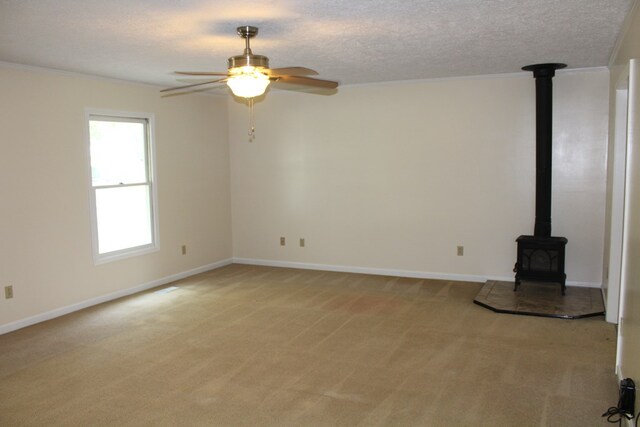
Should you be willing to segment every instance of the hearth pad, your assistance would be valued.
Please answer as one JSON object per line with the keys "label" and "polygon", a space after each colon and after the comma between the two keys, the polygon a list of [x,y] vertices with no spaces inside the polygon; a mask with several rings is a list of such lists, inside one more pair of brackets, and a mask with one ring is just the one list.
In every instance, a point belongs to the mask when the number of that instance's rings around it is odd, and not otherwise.
{"label": "hearth pad", "polygon": [[491,280],[486,282],[474,300],[475,303],[496,312],[502,313],[573,319],[603,315],[605,310],[600,288],[574,287],[566,287],[566,295],[562,296],[559,284],[523,281],[514,293],[514,282],[496,281]]}

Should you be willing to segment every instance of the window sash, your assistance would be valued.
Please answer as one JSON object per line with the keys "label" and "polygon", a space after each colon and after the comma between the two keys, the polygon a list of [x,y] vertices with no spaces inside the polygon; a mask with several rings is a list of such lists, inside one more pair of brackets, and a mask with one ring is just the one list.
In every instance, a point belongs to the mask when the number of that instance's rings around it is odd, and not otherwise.
{"label": "window sash", "polygon": [[[144,167],[145,181],[99,184],[94,184],[94,175],[90,166],[89,174],[91,193],[91,211],[94,263],[99,264],[159,250],[157,211],[157,192],[155,182],[155,155],[153,147],[153,136],[154,118],[152,114],[140,113],[126,113],[87,109],[86,116],[88,163],[91,167],[91,135],[90,122],[95,121],[137,123],[143,124],[144,140]],[[99,193],[105,194],[111,193],[112,198],[122,197],[128,192],[135,191],[136,187],[145,189],[144,203],[138,199],[137,204],[139,208],[146,202],[145,210],[143,211],[145,220],[141,222],[140,212],[134,214],[138,225],[142,224],[145,228],[142,232],[136,229],[132,231],[132,235],[137,235],[138,241],[132,236],[131,241],[137,244],[126,247],[121,247],[105,244],[108,240],[105,234],[105,224],[110,220],[103,221],[98,217],[105,212],[99,212],[100,208]],[[127,218],[126,224],[136,223],[125,215],[119,215],[123,218]],[[124,205],[124,211],[132,207]],[[147,238],[140,238],[143,234]],[[114,216],[118,216],[117,211]]]}
{"label": "window sash", "polygon": [[151,245],[153,241],[151,218],[151,193],[148,185],[142,185],[103,189],[96,189],[94,195],[96,202],[96,218],[99,238],[98,247],[98,255]]}
{"label": "window sash", "polygon": [[[89,137],[91,164],[92,185],[94,188],[112,185],[149,183],[151,181],[150,158],[150,143],[149,120],[146,118],[118,117],[114,116],[110,121],[109,116],[90,115],[89,119],[90,133]],[[91,140],[91,122],[120,123],[128,123],[142,125],[142,156],[143,168],[142,172],[144,176],[144,180],[134,179],[130,177],[126,177],[126,171],[123,176],[118,174],[115,166],[109,165],[105,167],[106,177],[102,178],[94,176],[94,162],[97,163],[95,167],[100,170],[98,162],[99,160],[98,154],[94,152],[94,146]],[[139,175],[139,169],[132,165],[133,175]],[[99,142],[99,137],[95,142],[97,151],[100,147]],[[105,183],[100,183],[96,184],[96,181]],[[95,159],[94,154],[97,154]]]}

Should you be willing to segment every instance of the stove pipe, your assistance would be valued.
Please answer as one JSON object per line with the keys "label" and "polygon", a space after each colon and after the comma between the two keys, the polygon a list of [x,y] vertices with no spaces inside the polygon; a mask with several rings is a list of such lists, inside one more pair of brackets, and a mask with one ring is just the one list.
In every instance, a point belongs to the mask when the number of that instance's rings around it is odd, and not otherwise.
{"label": "stove pipe", "polygon": [[552,80],[556,69],[566,68],[566,64],[556,63],[547,63],[524,66],[521,70],[532,71],[536,82],[536,201],[534,237],[551,237],[551,196],[552,188],[551,184],[552,172]]}

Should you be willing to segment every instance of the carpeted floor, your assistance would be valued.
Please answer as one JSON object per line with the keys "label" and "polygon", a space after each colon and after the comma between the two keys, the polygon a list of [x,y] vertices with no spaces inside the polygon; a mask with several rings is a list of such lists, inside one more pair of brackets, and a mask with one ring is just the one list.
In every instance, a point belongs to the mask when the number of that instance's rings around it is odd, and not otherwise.
{"label": "carpeted floor", "polygon": [[615,329],[601,317],[567,320],[498,314],[472,303],[482,284],[412,279],[237,265],[233,265],[176,282],[178,289],[168,292],[145,292],[0,336],[0,426],[358,426],[604,426],[600,415],[617,400],[615,366]]}

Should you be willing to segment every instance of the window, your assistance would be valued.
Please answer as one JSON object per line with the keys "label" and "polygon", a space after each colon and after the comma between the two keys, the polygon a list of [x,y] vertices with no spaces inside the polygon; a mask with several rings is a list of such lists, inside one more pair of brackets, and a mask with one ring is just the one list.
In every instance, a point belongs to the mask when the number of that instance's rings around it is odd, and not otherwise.
{"label": "window", "polygon": [[88,138],[91,173],[91,205],[94,258],[96,263],[100,263],[157,250],[158,246],[154,176],[153,145],[152,131],[153,127],[153,115],[147,114],[87,111]]}

